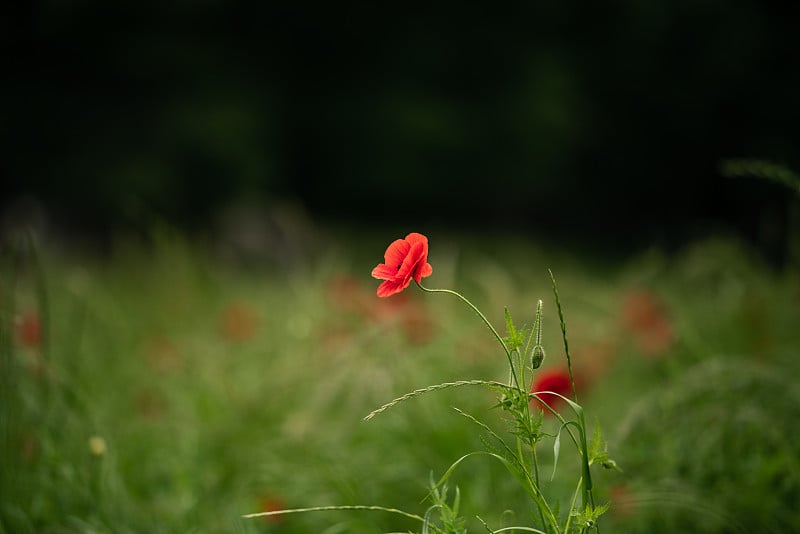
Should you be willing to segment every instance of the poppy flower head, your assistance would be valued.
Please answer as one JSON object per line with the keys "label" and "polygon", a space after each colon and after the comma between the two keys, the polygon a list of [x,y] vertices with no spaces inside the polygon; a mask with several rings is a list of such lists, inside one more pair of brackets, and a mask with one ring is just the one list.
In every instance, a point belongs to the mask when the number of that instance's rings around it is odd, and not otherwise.
{"label": "poppy flower head", "polygon": [[418,233],[410,233],[403,239],[395,240],[387,249],[384,255],[385,263],[378,264],[372,271],[371,275],[376,279],[384,280],[377,289],[377,296],[384,298],[403,291],[410,283],[413,278],[419,284],[422,278],[432,275],[432,266],[427,262],[428,248],[428,241],[426,236]]}
{"label": "poppy flower head", "polygon": [[[559,397],[550,393],[537,393],[548,391],[556,393],[568,398],[572,395],[572,382],[568,370],[564,369],[549,369],[541,371],[537,374],[533,385],[531,389],[532,393],[536,393],[545,402],[553,409],[557,409],[564,401]],[[536,399],[532,399],[531,404],[544,408],[543,404]]]}

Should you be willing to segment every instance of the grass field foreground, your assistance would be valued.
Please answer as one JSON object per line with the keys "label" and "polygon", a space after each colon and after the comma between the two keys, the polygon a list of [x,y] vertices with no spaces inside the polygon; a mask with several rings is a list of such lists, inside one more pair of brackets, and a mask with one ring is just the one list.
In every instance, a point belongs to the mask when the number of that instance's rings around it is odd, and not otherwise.
{"label": "grass field foreground", "polygon": [[[69,255],[21,238],[2,257],[0,356],[1,416],[0,533],[345,532],[406,532],[420,527],[403,517],[372,511],[337,511],[243,519],[245,514],[276,509],[334,505],[381,505],[422,515],[430,472],[440,476],[462,453],[483,447],[480,433],[451,406],[488,418],[496,397],[484,389],[456,388],[409,401],[365,422],[363,417],[389,400],[427,384],[470,379],[506,380],[503,356],[473,314],[446,296],[425,294],[413,287],[388,299],[377,299],[370,270],[380,258],[387,236],[332,237],[310,257],[255,265],[230,262],[174,233],[163,230],[145,246],[122,241],[107,256]],[[517,239],[471,239],[443,232],[430,232],[431,285],[455,287],[475,301],[495,325],[503,325],[504,306],[520,321],[533,322],[538,298],[544,301],[543,337],[547,355],[540,372],[554,371],[565,362],[548,269],[557,277],[579,391],[590,426],[599,421],[620,471],[598,471],[594,480],[599,501],[611,504],[602,524],[603,532],[789,532],[800,504],[800,443],[793,435],[800,417],[800,271],[773,269],[736,240],[699,241],[671,255],[654,250],[623,260],[598,262]],[[453,475],[470,532],[485,532],[476,515],[496,527],[535,522],[524,497],[500,466],[474,458]],[[557,500],[566,501],[572,489],[555,479],[543,488]],[[554,451],[540,451],[546,473]],[[579,469],[564,458],[558,469]]]}

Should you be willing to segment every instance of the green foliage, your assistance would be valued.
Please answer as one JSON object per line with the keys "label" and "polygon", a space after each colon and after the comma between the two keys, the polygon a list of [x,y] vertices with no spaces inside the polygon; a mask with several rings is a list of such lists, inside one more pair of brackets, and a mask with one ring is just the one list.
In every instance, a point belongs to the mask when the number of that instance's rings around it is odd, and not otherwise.
{"label": "green foliage", "polygon": [[[440,486],[435,483],[431,473],[430,482],[430,491],[429,496],[432,503],[425,515],[425,521],[422,531],[423,534],[428,534],[428,532],[441,532],[444,534],[466,534],[466,520],[459,515],[459,510],[461,499],[459,488],[456,486],[454,498],[451,505],[447,500],[448,488],[446,482]],[[431,522],[429,517],[438,511],[440,526],[434,526]]]}
{"label": "green foliage", "polygon": [[[491,435],[501,446],[496,449],[489,444],[487,455],[501,462],[529,496],[539,517],[537,525],[547,533],[569,532],[572,519],[578,514],[578,510],[595,509],[589,455],[586,442],[586,430],[583,407],[578,405],[563,312],[554,277],[551,270],[550,277],[559,316],[570,381],[572,386],[574,401],[557,394],[574,412],[577,418],[568,421],[552,407],[546,407],[562,424],[555,437],[553,471],[551,479],[555,477],[560,448],[561,431],[565,430],[575,443],[581,467],[581,472],[565,525],[562,529],[547,497],[542,490],[536,449],[540,442],[551,435],[540,432],[542,424],[542,414],[540,409],[537,417],[532,416],[531,403],[532,397],[541,402],[540,397],[530,392],[526,378],[527,362],[532,361],[531,372],[542,363],[532,360],[528,351],[533,340],[534,354],[539,347],[543,357],[542,340],[542,300],[538,301],[535,323],[528,337],[525,350],[519,351],[525,341],[525,336],[517,331],[508,308],[503,308],[508,336],[503,338],[480,310],[464,296],[450,289],[429,289],[417,283],[418,287],[427,293],[441,293],[455,296],[472,309],[494,336],[505,354],[509,367],[509,379],[507,385],[489,382],[485,383],[489,388],[502,390],[502,394],[496,407],[500,407],[515,422],[509,432],[516,437],[516,444],[512,447],[503,438],[473,416],[457,409],[459,413],[465,416]],[[368,415],[367,420],[389,407],[420,394],[443,389],[457,383],[449,383],[419,389],[394,400]],[[444,485],[457,466],[470,457],[483,454],[477,451],[468,453],[451,465],[434,489]],[[594,516],[588,517],[585,528],[596,528]],[[578,439],[573,435],[570,426],[578,431]],[[579,509],[576,505],[579,493],[581,497]],[[463,381],[458,384],[467,384],[474,381]],[[452,520],[449,514],[442,519]]]}
{"label": "green foliage", "polygon": [[588,506],[581,511],[574,513],[575,520],[573,530],[575,532],[585,532],[596,527],[600,516],[608,510],[610,504],[606,504],[598,506]]}
{"label": "green foliage", "polygon": [[504,308],[505,319],[508,336],[503,339],[509,351],[518,351],[525,341],[525,337],[523,333],[517,331],[515,327],[510,313],[508,308]]}
{"label": "green foliage", "polygon": [[[65,257],[45,246],[13,263],[10,248],[0,256],[0,382],[2,437],[0,532],[259,532],[420,532],[424,520],[425,472],[441,473],[440,504],[429,516],[431,533],[446,521],[469,532],[535,532],[544,524],[535,507],[537,497],[547,502],[560,528],[580,529],[610,502],[599,522],[602,532],[792,532],[800,493],[800,450],[791,436],[800,414],[797,349],[800,345],[800,282],[794,272],[773,272],[737,242],[700,242],[669,256],[652,252],[609,267],[513,244],[488,254],[483,243],[463,246],[456,284],[475,290],[482,309],[519,310],[533,318],[547,281],[531,281],[530,272],[552,265],[559,278],[559,296],[570,325],[570,351],[577,377],[593,363],[592,374],[577,384],[582,406],[604,429],[585,436],[596,502],[583,506],[576,482],[583,475],[581,436],[576,428],[538,410],[516,417],[528,404],[525,390],[507,385],[508,371],[496,343],[454,299],[409,294],[414,314],[428,318],[434,330],[421,342],[394,308],[366,315],[355,306],[374,297],[374,288],[365,282],[337,300],[326,296],[339,273],[363,273],[356,246],[345,240],[321,261],[291,271],[243,270],[210,257],[208,251],[166,233],[151,248],[117,244],[109,258]],[[619,315],[631,288],[648,288],[662,300],[671,329],[671,343],[657,355],[646,351]],[[49,341],[45,360],[39,348],[21,344],[18,318],[42,304],[45,295]],[[246,305],[259,322],[251,338],[226,338],[224,320],[231,303]],[[549,354],[537,374],[564,360],[554,342],[561,334],[559,320],[541,322],[541,342]],[[315,512],[244,519],[240,516],[265,510],[269,498],[292,510],[320,503]],[[417,393],[366,423],[360,419],[381,404],[427,383],[442,384]],[[539,485],[531,484],[518,462],[517,438],[525,459],[535,452],[540,468]],[[526,338],[513,362],[526,361],[537,341],[532,329],[515,327]],[[518,292],[480,291],[481,286],[521,288]],[[608,468],[610,449],[624,472]],[[593,347],[611,342],[607,357]],[[567,403],[564,421],[578,418]],[[553,443],[561,428],[557,463]]]}
{"label": "green foliage", "polygon": [[593,436],[589,443],[589,465],[593,465],[598,464],[607,469],[613,469],[622,472],[622,471],[614,460],[609,457],[608,449],[606,441],[603,438],[601,429],[599,423],[596,422],[594,429]]}

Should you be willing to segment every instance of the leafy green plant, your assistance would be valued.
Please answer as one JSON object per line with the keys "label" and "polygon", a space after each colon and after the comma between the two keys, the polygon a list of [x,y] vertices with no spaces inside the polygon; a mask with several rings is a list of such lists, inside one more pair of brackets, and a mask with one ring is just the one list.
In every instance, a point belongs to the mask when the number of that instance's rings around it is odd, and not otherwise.
{"label": "leafy green plant", "polygon": [[[254,533],[431,532],[461,528],[471,532],[544,530],[536,503],[498,457],[514,459],[517,437],[526,427],[499,403],[515,399],[506,356],[491,330],[456,296],[410,288],[398,297],[377,299],[366,277],[352,277],[353,265],[371,265],[372,255],[362,233],[336,236],[342,246],[298,270],[244,269],[211,256],[205,243],[191,243],[179,234],[162,234],[151,245],[119,240],[108,257],[62,252],[41,239],[22,238],[0,253],[0,419],[3,428],[0,509],[0,533],[66,532],[126,533],[221,532]],[[570,332],[569,349],[585,421],[595,509],[580,510],[582,493],[578,491],[571,531],[593,519],[603,532],[793,532],[800,488],[800,450],[792,433],[799,416],[797,383],[800,312],[797,271],[774,272],[744,242],[721,239],[696,242],[673,254],[651,253],[603,266],[594,257],[560,253],[551,243],[544,252],[533,242],[442,233],[435,251],[435,279],[448,280],[487,313],[504,342],[529,355],[524,382],[568,421],[579,421],[569,404],[548,390],[574,401],[546,266],[552,265]],[[583,467],[581,454],[562,423],[533,396],[530,415],[543,434],[536,447],[540,490],[563,529]],[[658,296],[671,340],[655,354],[639,343],[639,325],[623,321],[633,289]],[[348,504],[307,509],[320,511],[242,519],[242,513],[296,509],[309,505]],[[652,311],[635,299],[637,313],[652,321]],[[602,470],[613,456],[625,473]],[[390,405],[365,424],[360,418],[384,404]],[[436,486],[456,461],[466,454],[440,486]],[[546,296],[537,322],[538,298]]]}
{"label": "leafy green plant", "polygon": [[[432,274],[432,266],[427,263],[428,243],[424,235],[413,233],[392,243],[385,253],[385,263],[380,264],[371,272],[374,277],[385,281],[378,287],[378,296],[386,298],[401,292],[413,281],[423,292],[452,295],[471,309],[490,332],[500,347],[508,365],[508,381],[466,380],[436,384],[415,390],[385,404],[363,418],[368,420],[403,402],[434,391],[465,386],[481,386],[498,394],[495,408],[501,411],[512,439],[503,436],[484,421],[458,408],[453,409],[473,424],[484,437],[484,449],[467,453],[455,460],[438,480],[431,479],[427,498],[432,503],[423,517],[389,508],[374,506],[338,506],[277,510],[246,515],[251,518],[312,511],[365,509],[397,513],[421,522],[421,533],[466,534],[466,520],[461,514],[460,489],[456,487],[452,501],[448,500],[448,482],[464,462],[473,457],[487,457],[503,466],[529,498],[532,524],[494,528],[477,515],[479,522],[491,533],[518,531],[548,534],[599,532],[599,519],[610,505],[596,503],[593,487],[591,466],[598,465],[608,469],[619,469],[609,456],[599,425],[595,426],[592,438],[588,436],[583,407],[578,402],[563,311],[555,279],[550,271],[550,279],[560,324],[569,377],[569,391],[536,391],[534,378],[545,357],[542,336],[543,303],[539,299],[533,324],[529,327],[517,328],[508,309],[504,309],[506,333],[503,337],[481,311],[463,295],[450,289],[432,289],[421,285],[421,279]],[[548,441],[552,442],[553,464],[551,479],[556,477],[563,435],[574,445],[580,470],[572,495],[563,514],[560,501],[551,499],[544,490],[545,476],[541,469],[538,450]],[[555,430],[549,430],[544,420],[546,413],[556,420]],[[560,401],[570,410],[565,414],[555,408]]]}

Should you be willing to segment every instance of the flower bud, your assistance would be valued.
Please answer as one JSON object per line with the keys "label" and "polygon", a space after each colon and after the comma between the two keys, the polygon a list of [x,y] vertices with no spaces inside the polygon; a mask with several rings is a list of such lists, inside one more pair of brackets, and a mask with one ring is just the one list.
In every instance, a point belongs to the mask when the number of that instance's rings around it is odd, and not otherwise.
{"label": "flower bud", "polygon": [[542,346],[538,344],[534,346],[532,353],[532,362],[531,360],[532,369],[538,369],[541,365],[545,357],[545,352]]}

